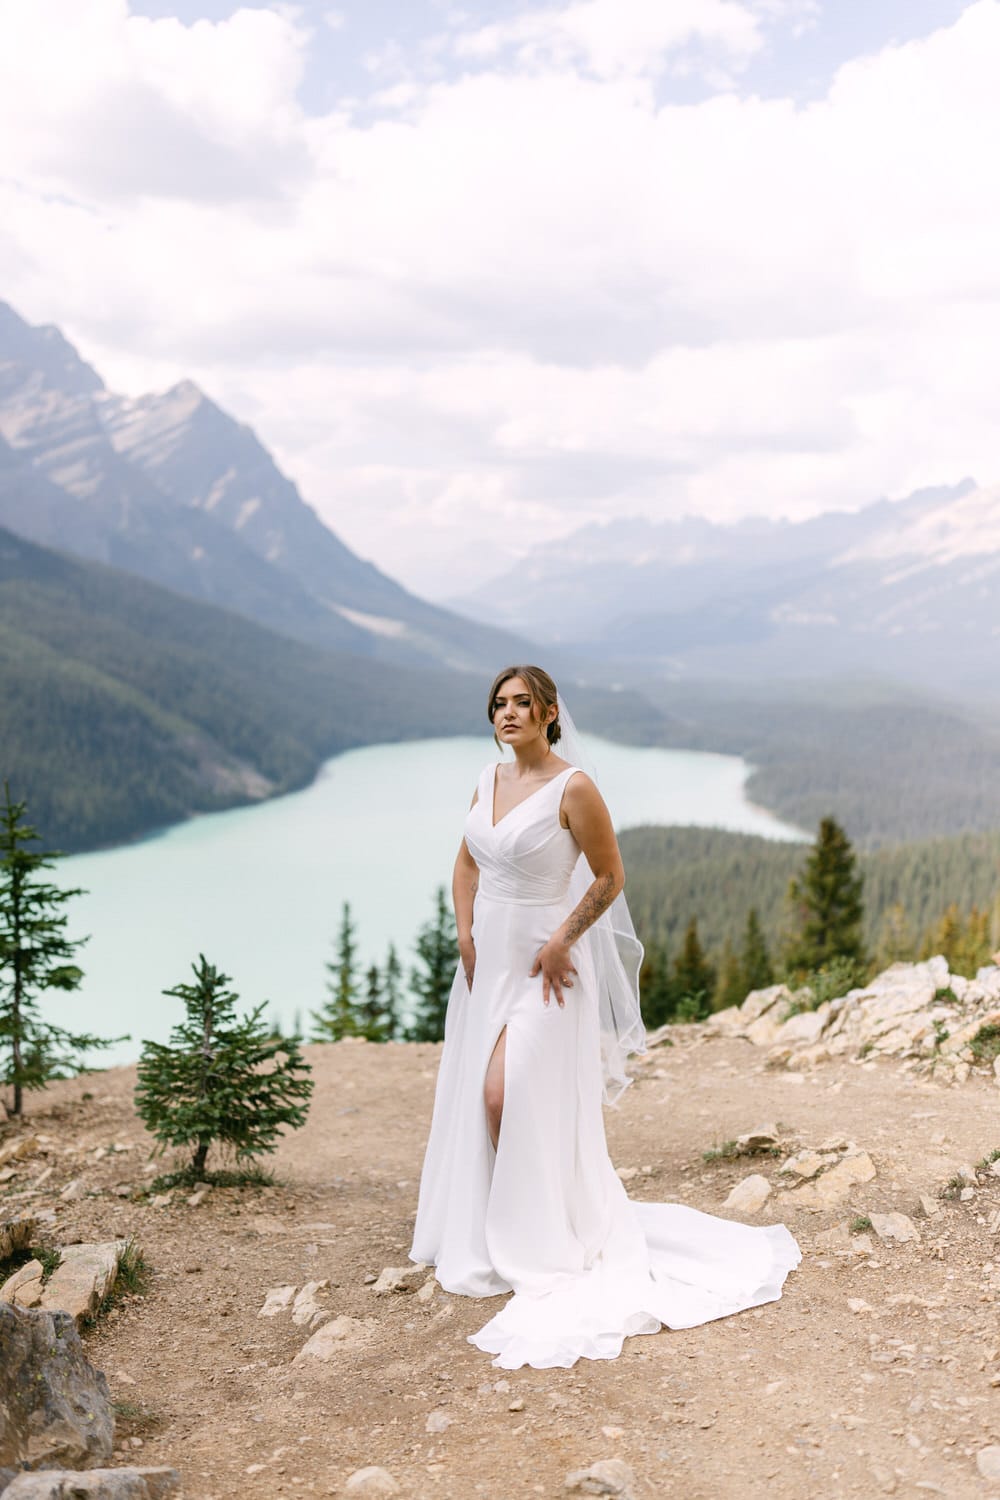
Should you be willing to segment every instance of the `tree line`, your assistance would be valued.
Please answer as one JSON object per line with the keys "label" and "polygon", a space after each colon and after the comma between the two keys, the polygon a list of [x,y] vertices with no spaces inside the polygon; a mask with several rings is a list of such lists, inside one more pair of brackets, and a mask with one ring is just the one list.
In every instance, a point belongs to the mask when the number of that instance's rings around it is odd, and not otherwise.
{"label": "tree line", "polygon": [[[805,1004],[818,1004],[864,983],[895,962],[923,960],[940,953],[952,972],[970,977],[992,960],[1000,944],[1000,894],[993,894],[993,901],[963,909],[953,901],[937,916],[917,928],[900,901],[884,907],[872,942],[868,938],[864,867],[842,827],[831,817],[821,819],[815,842],[785,886],[782,919],[768,940],[756,905],[747,909],[742,930],[736,942],[728,934],[712,953],[701,940],[698,916],[690,916],[673,953],[665,940],[648,937],[640,985],[643,1015],[648,1027],[672,1020],[693,1020],[741,1002],[751,991],[782,981],[801,994]],[[994,864],[993,892],[1000,886]]]}

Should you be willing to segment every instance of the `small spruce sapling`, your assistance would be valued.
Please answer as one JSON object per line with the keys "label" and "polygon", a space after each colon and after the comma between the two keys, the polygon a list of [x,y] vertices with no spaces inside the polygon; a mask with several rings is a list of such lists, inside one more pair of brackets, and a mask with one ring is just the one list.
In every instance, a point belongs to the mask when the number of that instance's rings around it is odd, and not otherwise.
{"label": "small spruce sapling", "polygon": [[38,1011],[38,996],[48,990],[74,991],[83,977],[73,958],[87,938],[71,939],[65,933],[68,917],[65,907],[81,890],[60,888],[46,881],[40,872],[53,868],[54,853],[46,855],[26,847],[40,838],[36,830],[24,821],[26,803],[14,800],[5,781],[3,802],[0,806],[0,1082],[12,1088],[12,1101],[4,1106],[9,1117],[22,1115],[24,1091],[43,1087],[48,1080],[84,1070],[83,1054],[109,1046],[124,1038],[104,1039],[88,1033],[73,1032],[43,1020]]}
{"label": "small spruce sapling", "polygon": [[201,955],[194,968],[195,984],[180,984],[163,993],[183,1000],[187,1019],[172,1031],[168,1044],[145,1041],[138,1066],[137,1111],[163,1150],[169,1146],[194,1148],[190,1174],[195,1180],[204,1176],[208,1151],[213,1144],[231,1148],[239,1162],[272,1151],[284,1126],[297,1128],[304,1123],[313,1084],[297,1038],[275,1038],[262,1018],[266,1003],[239,1018],[234,1010],[238,995],[226,987],[232,982]]}

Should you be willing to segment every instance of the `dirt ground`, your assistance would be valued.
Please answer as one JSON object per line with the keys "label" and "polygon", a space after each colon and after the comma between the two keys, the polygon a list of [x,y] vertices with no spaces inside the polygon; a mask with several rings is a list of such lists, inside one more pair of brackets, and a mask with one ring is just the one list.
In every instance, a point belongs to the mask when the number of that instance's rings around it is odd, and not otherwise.
{"label": "dirt ground", "polygon": [[[130,1105],[135,1070],[122,1069],[54,1086],[29,1100],[26,1129],[50,1138],[5,1186],[4,1208],[57,1208],[44,1237],[55,1243],[135,1235],[154,1271],[146,1295],[126,1299],[85,1336],[91,1359],[107,1373],[117,1407],[120,1460],[177,1465],[189,1500],[338,1493],[352,1470],[382,1464],[412,1500],[490,1500],[563,1494],[566,1474],[602,1458],[622,1457],[636,1473],[636,1495],[718,1500],[734,1497],[989,1496],[1000,1489],[978,1475],[976,1453],[1000,1440],[1000,1177],[988,1177],[969,1202],[945,1201],[931,1219],[920,1213],[919,1194],[937,1195],[959,1165],[977,1162],[1000,1143],[1000,1090],[982,1077],[953,1088],[927,1083],[887,1063],[829,1063],[807,1075],[765,1071],[753,1047],[691,1027],[648,1055],[619,1110],[607,1114],[610,1148],[633,1196],[718,1211],[735,1181],[760,1170],[776,1187],[756,1222],[787,1221],[805,1253],[780,1302],[700,1328],[631,1339],[620,1359],[562,1370],[502,1372],[465,1340],[500,1304],[448,1296],[374,1295],[370,1277],[406,1261],[438,1055],[436,1046],[342,1044],[307,1048],[317,1086],[307,1126],[284,1140],[274,1160],[279,1185],[261,1190],[214,1189],[194,1208],[180,1192],[167,1204],[125,1196],[150,1180],[149,1142]],[[841,1134],[869,1152],[878,1172],[837,1211],[809,1211],[784,1187],[774,1158],[705,1163],[703,1152],[769,1119],[792,1141],[809,1147]],[[291,1363],[309,1334],[288,1316],[258,1317],[268,1288],[325,1279],[324,1306],[362,1321],[357,1336],[330,1363]],[[815,1236],[839,1222],[890,1209],[914,1216],[920,1243],[874,1242],[870,1255],[817,1248]],[[78,1202],[61,1203],[58,1190],[80,1176],[90,1193]]]}

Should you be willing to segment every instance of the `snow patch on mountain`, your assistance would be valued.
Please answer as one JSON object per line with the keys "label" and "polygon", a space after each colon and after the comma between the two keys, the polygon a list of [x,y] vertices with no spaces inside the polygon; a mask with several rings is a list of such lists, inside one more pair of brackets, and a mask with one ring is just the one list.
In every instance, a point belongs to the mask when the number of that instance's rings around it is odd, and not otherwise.
{"label": "snow patch on mountain", "polygon": [[[902,566],[884,576],[884,583],[894,584],[930,566],[945,566],[966,557],[981,557],[1000,553],[1000,486],[980,488],[895,525],[886,526],[836,557],[832,566],[848,566],[861,562],[887,562],[908,559]],[[988,571],[994,571],[994,565],[987,565]]]}

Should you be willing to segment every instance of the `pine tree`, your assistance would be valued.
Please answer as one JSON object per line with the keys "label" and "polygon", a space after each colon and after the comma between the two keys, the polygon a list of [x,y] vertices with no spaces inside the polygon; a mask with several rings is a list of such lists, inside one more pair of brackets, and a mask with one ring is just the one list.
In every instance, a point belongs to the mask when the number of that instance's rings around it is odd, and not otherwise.
{"label": "pine tree", "polygon": [[797,923],[786,956],[791,970],[812,972],[829,965],[836,959],[851,961],[860,967],[864,962],[862,927],[863,919],[862,878],[858,872],[855,852],[844,831],[832,817],[821,820],[816,842],[807,858],[803,872],[789,884],[789,899]]}
{"label": "pine tree", "polygon": [[357,1010],[359,996],[356,967],[356,937],[349,904],[346,900],[343,904],[341,923],[337,938],[336,961],[327,964],[329,978],[327,982],[328,998],[321,1010],[311,1013],[314,1025],[313,1041],[337,1041],[344,1037],[361,1035],[361,1026]]}
{"label": "pine tree", "polygon": [[653,942],[646,945],[639,978],[641,1011],[644,1023],[650,1029],[655,1029],[670,1020],[673,1014],[674,1000],[670,974],[669,954],[665,945]]}
{"label": "pine tree", "polygon": [[12,1103],[4,1106],[9,1117],[22,1114],[24,1089],[39,1089],[50,1079],[83,1069],[83,1053],[105,1047],[122,1038],[103,1039],[88,1033],[75,1033],[41,1020],[37,999],[47,990],[75,991],[83,975],[72,959],[85,940],[66,937],[67,904],[83,891],[62,889],[45,881],[40,872],[52,868],[56,854],[45,855],[26,846],[40,839],[36,830],[24,821],[26,803],[14,801],[5,782],[3,804],[0,808],[0,1065],[0,1082],[12,1087]]}
{"label": "pine tree", "polygon": [[748,910],[741,954],[741,964],[744,987],[744,997],[752,991],[766,988],[774,984],[774,973],[767,945],[756,908],[752,907]]}
{"label": "pine tree", "polygon": [[393,1016],[386,1003],[386,992],[382,975],[377,965],[370,965],[365,974],[365,995],[356,1007],[357,1033],[369,1041],[379,1043],[390,1040],[394,1030]]}
{"label": "pine tree", "polygon": [[672,983],[675,1011],[679,1019],[688,1020],[700,1019],[710,1013],[710,999],[715,987],[715,973],[702,948],[698,934],[697,919],[692,917],[688,924],[680,951],[675,959]]}
{"label": "pine tree", "polygon": [[718,975],[711,1003],[712,1010],[717,1011],[740,1005],[748,992],[745,982],[743,965],[728,938],[724,942],[718,970]]}
{"label": "pine tree", "polygon": [[459,961],[459,953],[455,920],[442,885],[436,892],[434,918],[421,929],[416,944],[417,964],[411,972],[410,989],[415,1001],[412,1018],[405,1034],[410,1041],[437,1041],[443,1038],[447,1005]]}
{"label": "pine tree", "polygon": [[208,1151],[215,1142],[233,1149],[240,1162],[273,1150],[282,1128],[303,1125],[313,1085],[297,1039],[274,1038],[262,1018],[267,1002],[240,1018],[234,1013],[238,995],[226,988],[232,981],[199,955],[194,985],[182,983],[163,993],[183,1000],[187,1019],[172,1031],[168,1044],[145,1041],[138,1066],[138,1083],[135,1096],[138,1113],[162,1146],[195,1148],[188,1174],[197,1179],[204,1175]]}
{"label": "pine tree", "polygon": [[390,942],[382,975],[383,991],[383,1003],[391,1024],[390,1037],[397,1037],[404,1034],[402,983],[403,979],[403,970],[394,945]]}

